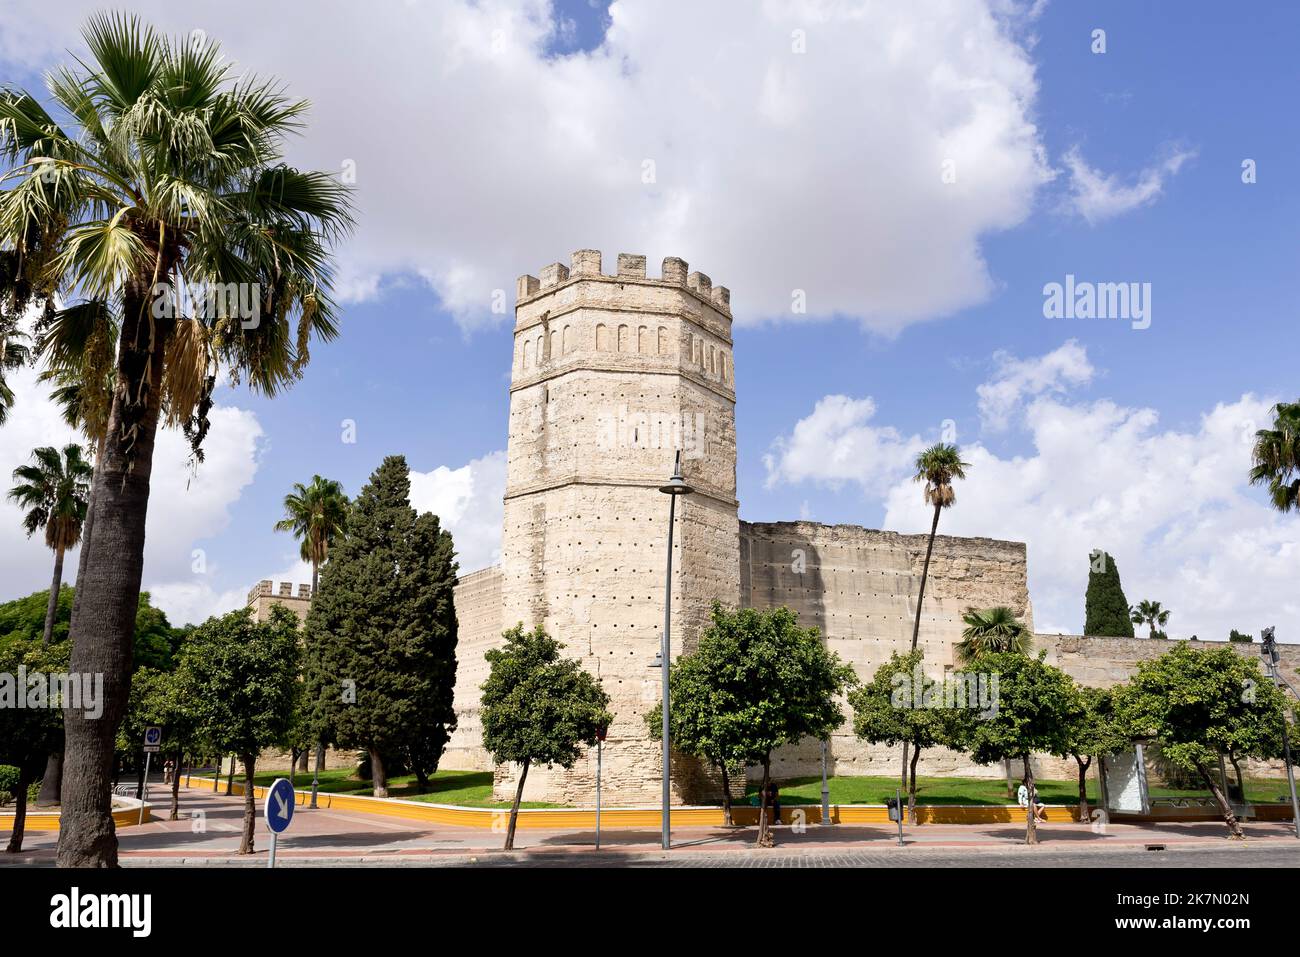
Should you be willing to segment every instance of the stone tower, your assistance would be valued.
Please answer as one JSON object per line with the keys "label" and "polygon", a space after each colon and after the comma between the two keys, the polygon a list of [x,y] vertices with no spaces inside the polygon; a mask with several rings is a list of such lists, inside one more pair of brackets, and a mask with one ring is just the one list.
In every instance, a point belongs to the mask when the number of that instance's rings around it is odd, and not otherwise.
{"label": "stone tower", "polygon": [[[679,500],[674,538],[671,654],[689,650],[707,620],[714,598],[734,608],[740,601],[733,365],[729,292],[675,257],[663,260],[661,279],[647,278],[645,256],[619,254],[615,275],[603,275],[600,251],[578,250],[567,267],[557,262],[518,280],[501,569],[502,627],[542,625],[606,687],[615,717],[604,748],[604,795],[611,804],[653,803],[659,799],[660,743],[648,736],[643,714],[660,700],[660,672],[652,667],[661,641],[668,501],[659,491],[680,448],[684,475],[696,493]],[[571,770],[529,769],[525,798],[580,805],[594,800],[594,757]],[[676,800],[696,800],[705,783],[698,765],[683,759],[672,768]],[[497,768],[497,797],[511,797],[516,767]]]}

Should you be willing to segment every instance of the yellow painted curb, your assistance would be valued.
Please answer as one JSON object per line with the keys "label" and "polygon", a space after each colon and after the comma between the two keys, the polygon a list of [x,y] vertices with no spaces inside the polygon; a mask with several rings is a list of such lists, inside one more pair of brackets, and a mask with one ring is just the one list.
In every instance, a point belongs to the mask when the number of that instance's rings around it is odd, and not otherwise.
{"label": "yellow painted curb", "polygon": [[[438,824],[500,829],[509,813],[507,809],[472,808],[423,802],[318,792],[318,807],[368,813]],[[1024,822],[1025,810],[1018,806],[917,805],[919,823],[979,824]],[[516,827],[534,829],[595,829],[595,808],[525,809],[520,810]],[[661,822],[660,807],[601,809],[601,828],[657,827]],[[858,824],[891,824],[884,805],[832,805],[830,818],[833,823]],[[722,826],[724,822],[722,807],[713,806],[673,807],[671,820],[675,826]],[[819,824],[821,820],[821,805],[785,805],[781,815],[783,823]],[[759,808],[747,805],[733,805],[732,819],[736,825],[757,825]],[[1049,806],[1045,812],[1049,822],[1066,823],[1076,820],[1077,808],[1070,806]],[[211,790],[212,778],[201,778],[196,786],[186,775],[186,787]],[[310,803],[310,790],[297,790],[297,807]],[[241,782],[232,783],[232,796],[245,793]],[[266,787],[254,786],[254,798],[264,799]],[[217,792],[224,794],[224,782]]]}
{"label": "yellow painted curb", "polygon": [[[40,831],[55,832],[59,830],[59,811],[35,811],[29,810],[26,815],[24,826],[24,832]],[[111,815],[116,828],[135,826],[140,823],[140,809],[138,805],[114,810]],[[0,812],[0,833],[10,833],[13,829],[14,812]],[[144,823],[152,822],[151,804],[145,804]]]}

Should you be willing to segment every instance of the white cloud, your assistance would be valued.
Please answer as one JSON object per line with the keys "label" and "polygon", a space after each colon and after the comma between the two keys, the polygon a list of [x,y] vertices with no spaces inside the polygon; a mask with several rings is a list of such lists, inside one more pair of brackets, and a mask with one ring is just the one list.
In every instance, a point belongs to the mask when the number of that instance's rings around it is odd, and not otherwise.
{"label": "white cloud", "polygon": [[1063,159],[1069,170],[1070,201],[1072,208],[1090,224],[1096,224],[1152,203],[1161,195],[1167,180],[1177,174],[1184,164],[1196,155],[1194,151],[1171,149],[1162,160],[1142,170],[1131,184],[1124,184],[1117,174],[1105,174],[1085,162],[1079,147],[1075,146],[1066,153]]}
{"label": "white cloud", "polygon": [[1048,393],[1060,393],[1069,387],[1085,384],[1092,380],[1095,370],[1087,357],[1086,350],[1072,338],[1054,351],[1037,358],[1021,360],[1005,352],[995,353],[994,360],[998,366],[995,377],[977,388],[978,404],[982,425],[993,431],[1005,430],[1012,415],[1020,409],[1025,399]]}
{"label": "white cloud", "polygon": [[506,452],[499,449],[456,469],[441,466],[427,473],[411,472],[411,503],[420,512],[430,511],[439,516],[442,526],[452,533],[461,575],[499,562],[506,472]]}
{"label": "white cloud", "polygon": [[[1018,540],[1028,543],[1030,590],[1038,631],[1076,633],[1081,630],[1090,550],[1102,547],[1115,557],[1130,604],[1146,598],[1160,601],[1173,612],[1168,632],[1175,637],[1225,638],[1232,627],[1257,634],[1262,625],[1277,624],[1281,635],[1300,636],[1300,599],[1293,584],[1300,553],[1300,524],[1270,509],[1247,483],[1253,431],[1270,418],[1271,398],[1249,395],[1215,405],[1188,428],[1162,428],[1155,409],[1123,407],[1110,401],[1075,402],[1047,387],[1018,393],[1016,398],[1037,393],[1011,427],[1022,430],[1033,451],[1003,458],[979,444],[963,446],[963,457],[971,464],[967,479],[958,484],[956,504],[941,518],[940,533]],[[774,459],[768,473],[787,481],[856,482],[870,493],[884,485],[885,527],[907,533],[927,532],[932,514],[907,473],[905,457],[895,455],[892,476],[856,458],[833,454],[841,447],[833,440],[803,441],[796,469]],[[863,425],[874,410],[869,403],[828,396],[796,429],[821,419],[850,425],[812,430],[817,437],[888,429]],[[1022,366],[1050,368],[1059,350]],[[1091,369],[1085,354],[1076,354],[1070,368]],[[844,409],[839,420],[823,409]]]}
{"label": "white cloud", "polygon": [[[189,460],[189,444],[178,431],[160,430],[155,448],[147,523],[143,586],[176,625],[242,606],[246,592],[217,591],[211,583],[220,570],[201,552],[205,540],[221,533],[229,524],[231,510],[256,474],[263,431],[254,413],[229,406],[216,406],[209,415],[213,425],[205,444],[205,462],[194,469]],[[64,424],[46,386],[36,382],[36,371],[26,368],[9,374],[18,399],[0,436],[0,478],[7,480],[16,466],[27,461],[33,448],[83,440]],[[27,540],[21,528],[21,511],[7,500],[0,502],[0,598],[7,599],[49,587],[53,560],[40,535]],[[80,549],[65,557],[64,581],[74,582]]]}
{"label": "white cloud", "polygon": [[[979,302],[993,286],[980,248],[983,237],[1021,223],[1050,172],[1032,119],[1038,88],[1024,33],[1040,4],[938,0],[858,6],[814,0],[697,3],[684,0],[620,0],[611,7],[607,40],[595,51],[549,57],[547,42],[567,37],[546,0],[368,4],[325,0],[305,19],[296,5],[236,0],[136,0],[131,7],[173,33],[201,28],[250,70],[273,71],[315,104],[307,135],[294,146],[294,161],[330,170],[354,161],[361,227],[342,259],[344,298],[372,298],[395,273],[424,277],[465,326],[500,320],[489,313],[493,289],[512,290],[514,277],[585,246],[603,249],[608,270],[618,251],[681,256],[734,290],[738,321],[850,315],[885,333]],[[9,0],[0,13],[0,54],[10,61],[42,67],[80,46],[74,31],[100,0]],[[806,292],[808,316],[790,316],[795,289]],[[791,51],[795,30],[805,31],[806,53]],[[655,163],[655,183],[641,181],[645,160]],[[956,182],[943,183],[944,162],[952,161]]]}
{"label": "white cloud", "polygon": [[919,436],[904,437],[895,428],[869,424],[877,410],[872,398],[855,399],[841,395],[831,395],[819,400],[811,414],[797,422],[789,436],[778,436],[764,460],[767,473],[766,485],[770,488],[778,484],[812,481],[836,487],[850,482],[860,484],[868,493],[883,493],[898,474],[912,463],[923,444]]}

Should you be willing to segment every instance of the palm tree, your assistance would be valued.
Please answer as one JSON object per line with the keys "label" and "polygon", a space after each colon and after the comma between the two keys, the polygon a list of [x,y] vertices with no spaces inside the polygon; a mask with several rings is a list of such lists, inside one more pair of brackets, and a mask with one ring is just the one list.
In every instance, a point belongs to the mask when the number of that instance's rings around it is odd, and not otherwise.
{"label": "palm tree", "polygon": [[292,492],[284,498],[285,518],[276,523],[275,530],[292,532],[301,543],[300,557],[312,565],[312,597],[316,595],[320,567],[327,559],[331,543],[344,533],[348,513],[349,501],[340,483],[315,474],[309,487],[295,482]]}
{"label": "palm tree", "polygon": [[955,491],[952,484],[955,479],[965,479],[965,469],[970,464],[961,461],[958,448],[954,445],[939,443],[921,452],[916,459],[914,481],[925,483],[924,497],[926,502],[935,507],[918,594],[911,649],[915,651],[918,641],[922,605],[937,527],[942,509],[955,503]]}
{"label": "palm tree", "polygon": [[6,378],[7,372],[25,365],[30,360],[30,350],[26,342],[27,337],[24,333],[14,328],[5,329],[0,326],[0,426],[5,423],[16,398]]}
{"label": "palm tree", "polygon": [[1253,451],[1250,484],[1267,486],[1273,507],[1282,512],[1300,509],[1300,401],[1293,403],[1279,403],[1274,407],[1275,420],[1272,428],[1257,431]]}
{"label": "palm tree", "polygon": [[70,444],[61,449],[43,447],[35,449],[32,456],[35,464],[19,466],[12,472],[16,483],[7,496],[27,512],[23,523],[29,537],[43,529],[46,544],[55,554],[54,570],[44,626],[43,643],[47,646],[51,641],[61,585],[65,552],[80,543],[88,506],[92,468],[84,459],[82,448],[76,444]]}
{"label": "palm tree", "polygon": [[1130,618],[1133,623],[1138,625],[1147,624],[1150,628],[1149,637],[1154,640],[1157,636],[1157,626],[1163,628],[1170,618],[1171,612],[1163,609],[1161,603],[1142,599],[1137,605],[1130,607]]}
{"label": "palm tree", "polygon": [[968,664],[981,655],[989,653],[1006,652],[1027,653],[1031,642],[1031,636],[1025,624],[1017,618],[1012,610],[1004,605],[982,610],[970,609],[962,616],[966,626],[962,633],[962,640],[955,646],[958,662]]}
{"label": "palm tree", "polygon": [[[0,156],[10,167],[0,180],[0,247],[15,251],[37,271],[38,290],[68,303],[108,303],[118,320],[113,387],[102,454],[95,472],[71,624],[73,672],[104,674],[103,720],[67,712],[65,778],[57,862],[64,866],[112,866],[118,851],[110,811],[114,733],[126,708],[130,682],[131,639],[140,588],[150,474],[158,425],[181,426],[199,457],[219,368],[267,396],[289,386],[303,374],[312,336],[329,339],[338,333],[330,294],[332,245],[352,227],[350,192],[328,174],[297,171],[281,161],[285,137],[300,130],[307,103],[287,97],[278,81],[234,76],[215,42],[165,38],[131,15],[98,14],[82,30],[89,54],[47,74],[48,98],[63,116],[57,121],[35,96],[13,88],[0,89]],[[219,296],[194,298],[196,283]]]}
{"label": "palm tree", "polygon": [[[911,649],[915,651],[918,642],[923,600],[937,527],[942,508],[951,506],[955,500],[955,492],[951,483],[956,479],[964,479],[967,464],[961,460],[958,448],[953,444],[938,443],[922,451],[916,459],[914,481],[925,483],[924,497],[926,502],[934,506],[934,513],[918,592]],[[907,788],[908,753],[909,747],[906,740],[903,745],[902,774],[903,790]]]}

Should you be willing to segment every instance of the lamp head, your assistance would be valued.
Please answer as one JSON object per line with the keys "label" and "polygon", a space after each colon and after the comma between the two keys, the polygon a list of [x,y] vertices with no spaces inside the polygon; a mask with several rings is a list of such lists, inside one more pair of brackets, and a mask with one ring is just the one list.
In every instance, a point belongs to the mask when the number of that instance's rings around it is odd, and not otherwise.
{"label": "lamp head", "polygon": [[660,492],[671,495],[685,495],[693,493],[694,489],[685,482],[681,473],[681,452],[677,449],[674,465],[674,471],[667,484],[659,488]]}

